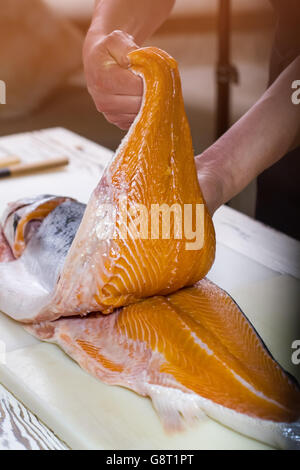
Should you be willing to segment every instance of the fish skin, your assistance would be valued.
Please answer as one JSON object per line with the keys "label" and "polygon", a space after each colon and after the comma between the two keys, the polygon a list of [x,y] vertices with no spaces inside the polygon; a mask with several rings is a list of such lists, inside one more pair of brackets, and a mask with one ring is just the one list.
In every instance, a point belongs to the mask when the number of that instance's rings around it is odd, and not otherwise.
{"label": "fish skin", "polygon": [[203,416],[207,415],[237,431],[276,447],[283,448],[297,448],[299,436],[295,430],[300,416],[300,391],[298,383],[287,374],[273,358],[248,320],[228,294],[205,278],[192,287],[183,289],[166,297],[157,296],[117,310],[110,315],[96,314],[84,318],[72,317],[26,327],[27,331],[43,340],[57,344],[83,368],[98,379],[108,384],[126,387],[141,395],[150,397],[166,429],[172,432],[180,430]]}

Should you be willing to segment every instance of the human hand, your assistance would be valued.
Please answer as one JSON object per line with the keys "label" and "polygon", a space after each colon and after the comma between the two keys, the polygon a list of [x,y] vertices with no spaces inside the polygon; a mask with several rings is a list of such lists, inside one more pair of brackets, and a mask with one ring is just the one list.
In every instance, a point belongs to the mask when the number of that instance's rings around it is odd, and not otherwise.
{"label": "human hand", "polygon": [[143,89],[142,79],[129,70],[130,63],[127,56],[129,52],[138,48],[133,39],[130,35],[122,31],[117,30],[107,35],[99,35],[94,31],[90,31],[87,35],[84,46],[83,57],[86,78],[88,90],[92,97],[98,110],[102,113],[109,122],[114,124],[124,130],[128,129],[134,120],[140,109],[142,101]]}
{"label": "human hand", "polygon": [[214,167],[212,163],[215,159],[206,158],[206,153],[204,153],[195,157],[195,162],[199,184],[209,212],[212,217],[214,213],[225,201],[224,199],[224,195],[223,184],[222,179]]}

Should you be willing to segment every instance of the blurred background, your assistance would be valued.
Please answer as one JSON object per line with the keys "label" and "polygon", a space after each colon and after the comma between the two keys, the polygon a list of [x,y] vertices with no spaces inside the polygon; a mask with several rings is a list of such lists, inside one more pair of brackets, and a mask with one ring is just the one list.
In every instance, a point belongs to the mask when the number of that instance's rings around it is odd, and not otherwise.
{"label": "blurred background", "polygon": [[[216,75],[217,53],[218,0],[177,0],[176,5],[170,17],[148,43],[164,49],[177,59],[181,74],[185,104],[192,132],[195,154],[200,153],[216,139]],[[49,84],[50,93],[44,97],[37,97],[35,108],[13,111],[7,116],[0,115],[0,136],[50,127],[63,126],[111,149],[116,149],[124,133],[108,123],[96,110],[86,88],[80,61],[82,40],[90,22],[94,4],[94,0],[43,0],[60,19],[70,34],[75,36],[70,42],[77,45],[74,57],[68,53],[68,47],[66,43],[66,55],[70,61],[63,77],[55,84]],[[258,98],[267,86],[269,61],[275,20],[268,0],[231,0],[231,62],[235,65],[238,72],[238,82],[231,85],[230,110],[230,123],[236,121]],[[255,208],[255,181],[250,186],[228,204],[253,217]],[[23,71],[29,66],[24,59]],[[23,54],[19,48],[18,54]],[[0,58],[3,52],[1,47]]]}

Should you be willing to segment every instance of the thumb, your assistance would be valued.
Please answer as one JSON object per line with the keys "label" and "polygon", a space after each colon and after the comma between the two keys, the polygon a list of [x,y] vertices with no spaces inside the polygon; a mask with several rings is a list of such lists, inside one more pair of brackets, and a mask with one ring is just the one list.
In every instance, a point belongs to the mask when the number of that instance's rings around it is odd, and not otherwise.
{"label": "thumb", "polygon": [[129,60],[128,55],[131,51],[138,49],[138,47],[134,41],[133,37],[127,33],[119,30],[115,30],[107,36],[106,41],[106,47],[108,52],[117,64],[124,68],[129,68],[130,64]]}

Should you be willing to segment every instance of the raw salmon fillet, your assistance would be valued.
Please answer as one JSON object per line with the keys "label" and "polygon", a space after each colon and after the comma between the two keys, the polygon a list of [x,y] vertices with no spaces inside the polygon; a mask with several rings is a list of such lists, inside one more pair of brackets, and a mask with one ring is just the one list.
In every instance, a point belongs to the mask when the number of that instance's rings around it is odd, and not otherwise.
{"label": "raw salmon fillet", "polygon": [[[196,172],[192,142],[182,96],[180,78],[176,61],[165,52],[155,48],[143,48],[130,53],[131,68],[134,73],[141,75],[144,81],[144,98],[140,112],[93,193],[87,206],[82,220],[62,268],[54,284],[44,283],[38,278],[34,296],[37,301],[33,304],[30,300],[8,306],[5,300],[5,310],[0,299],[0,307],[19,321],[26,323],[45,321],[76,314],[85,315],[92,312],[110,313],[117,308],[157,294],[164,295],[196,282],[207,274],[213,262],[215,254],[215,236],[213,224],[200,189]],[[5,225],[9,226],[12,250],[19,263],[9,267],[11,279],[17,276],[25,282],[31,276],[38,277],[27,254],[20,258],[25,246],[25,231],[36,218],[40,220],[64,202],[66,198],[53,197],[35,201],[21,209],[21,216],[12,223],[11,216],[6,218]],[[23,298],[32,295],[29,291],[21,293]],[[19,285],[16,299],[21,294]],[[2,268],[7,276],[8,268]],[[169,220],[169,229],[164,226]],[[167,209],[167,216],[162,214]],[[2,274],[0,269],[0,283]]]}
{"label": "raw salmon fillet", "polygon": [[207,280],[203,280],[193,287],[183,289],[166,297],[156,296],[138,303],[119,309],[110,315],[97,314],[84,318],[75,317],[26,327],[28,331],[43,340],[56,343],[84,369],[107,384],[124,386],[144,396],[150,397],[166,428],[171,431],[178,430],[204,413],[236,430],[277,447],[286,447],[288,442],[284,432],[300,415],[300,391],[297,382],[285,372],[272,357],[252,326],[229,295]]}
{"label": "raw salmon fillet", "polygon": [[[207,211],[197,178],[190,131],[184,108],[179,73],[175,60],[163,51],[153,48],[144,48],[130,53],[131,69],[144,78],[145,88],[142,109],[90,199],[81,224],[69,253],[53,300],[38,317],[37,322],[77,313],[85,316],[88,312],[101,311],[107,314],[117,307],[129,304],[146,297],[175,291],[186,285],[191,285],[205,276],[213,263],[215,251],[215,236],[212,221]],[[114,213],[119,213],[121,199],[126,197],[128,218],[132,218],[131,209],[141,203],[149,215],[153,205],[177,205],[184,214],[184,204],[194,207],[203,205],[203,220],[199,221],[203,225],[204,237],[203,246],[188,251],[185,244],[191,242],[183,235],[180,239],[176,239],[173,217],[171,221],[170,239],[152,238],[149,227],[145,239],[141,236],[135,239],[129,227],[126,239],[120,233],[122,229],[113,219],[111,211],[105,210],[106,205],[111,205]]]}

